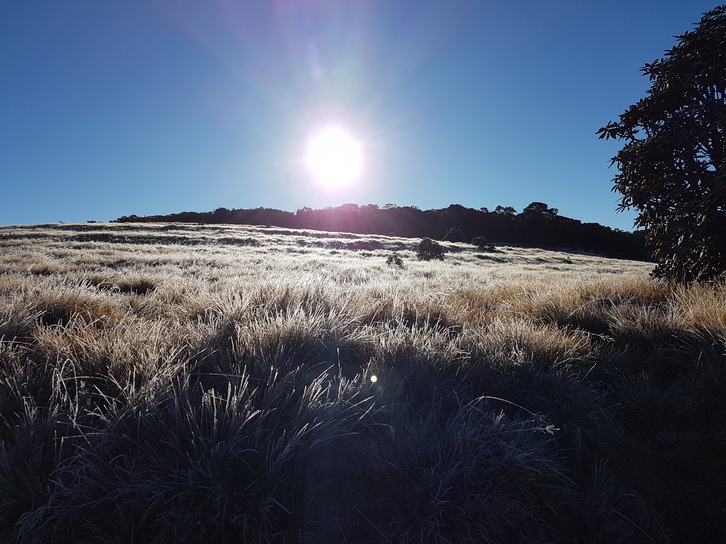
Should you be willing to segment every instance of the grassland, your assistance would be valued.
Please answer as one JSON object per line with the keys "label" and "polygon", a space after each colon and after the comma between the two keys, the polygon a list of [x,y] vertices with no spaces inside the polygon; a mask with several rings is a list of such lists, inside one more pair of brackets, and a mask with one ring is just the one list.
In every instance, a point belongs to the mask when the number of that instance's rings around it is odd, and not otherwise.
{"label": "grassland", "polygon": [[[448,244],[444,262],[415,260],[416,240],[258,227],[163,224],[92,224],[0,227],[0,542],[224,543],[648,543],[726,541],[726,290],[723,286],[681,288],[649,281],[650,264],[512,246],[485,253],[467,244]],[[386,264],[393,253],[403,260],[403,267]]]}

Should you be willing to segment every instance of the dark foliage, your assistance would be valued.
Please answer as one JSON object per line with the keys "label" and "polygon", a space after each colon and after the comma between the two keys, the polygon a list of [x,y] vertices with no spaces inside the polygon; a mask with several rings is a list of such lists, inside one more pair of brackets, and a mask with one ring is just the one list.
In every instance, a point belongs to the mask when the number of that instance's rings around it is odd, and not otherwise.
{"label": "dark foliage", "polygon": [[525,207],[521,213],[525,216],[529,216],[542,217],[552,219],[557,216],[558,212],[558,208],[550,208],[546,203],[540,202],[533,202]]}
{"label": "dark foliage", "polygon": [[512,216],[516,215],[516,210],[512,207],[508,206],[504,207],[505,206],[498,205],[495,209],[495,213],[502,215],[508,216]]}
{"label": "dark foliage", "polygon": [[471,243],[476,246],[481,250],[486,251],[490,251],[494,250],[495,246],[486,238],[482,236],[472,238]]}
{"label": "dark foliage", "polygon": [[443,240],[451,242],[466,242],[466,237],[462,230],[456,227],[451,227],[444,236]]}
{"label": "dark foliage", "polygon": [[404,264],[402,258],[395,253],[388,256],[386,262],[388,266],[394,266],[399,268],[403,268]]}
{"label": "dark foliage", "polygon": [[678,36],[678,43],[660,59],[645,65],[642,70],[652,83],[647,96],[621,114],[618,121],[609,123],[598,131],[600,138],[624,140],[625,144],[613,160],[620,170],[614,179],[615,189],[623,195],[620,204],[621,209],[634,208],[638,211],[637,225],[647,229],[647,241],[658,264],[654,276],[682,282],[718,280],[726,271],[726,54],[726,4],[705,13],[695,30]]}
{"label": "dark foliage", "polygon": [[427,261],[436,259],[441,260],[445,259],[443,255],[444,251],[443,247],[437,242],[426,237],[422,239],[417,248],[417,256],[419,260],[425,260]]}

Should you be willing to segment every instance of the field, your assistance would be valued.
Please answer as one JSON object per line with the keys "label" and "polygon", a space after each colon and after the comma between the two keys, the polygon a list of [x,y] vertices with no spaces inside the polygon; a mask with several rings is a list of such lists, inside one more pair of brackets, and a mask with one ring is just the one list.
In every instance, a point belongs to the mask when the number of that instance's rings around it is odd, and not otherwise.
{"label": "field", "polygon": [[[471,245],[447,243],[444,261],[418,261],[413,239],[240,226],[131,223],[0,227],[0,542],[225,543],[661,543],[726,542],[726,287],[676,287],[648,280],[651,264],[541,249],[506,247],[484,252]],[[395,253],[403,266],[386,262]]]}

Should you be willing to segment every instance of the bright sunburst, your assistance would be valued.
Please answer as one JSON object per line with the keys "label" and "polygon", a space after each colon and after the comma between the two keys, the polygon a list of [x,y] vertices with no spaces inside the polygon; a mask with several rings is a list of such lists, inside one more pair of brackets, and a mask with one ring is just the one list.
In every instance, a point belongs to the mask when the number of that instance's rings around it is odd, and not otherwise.
{"label": "bright sunburst", "polygon": [[362,164],[362,156],[361,145],[346,131],[338,127],[331,126],[315,134],[308,142],[306,157],[306,162],[317,182],[327,187],[333,188],[342,186],[356,180],[360,176]]}

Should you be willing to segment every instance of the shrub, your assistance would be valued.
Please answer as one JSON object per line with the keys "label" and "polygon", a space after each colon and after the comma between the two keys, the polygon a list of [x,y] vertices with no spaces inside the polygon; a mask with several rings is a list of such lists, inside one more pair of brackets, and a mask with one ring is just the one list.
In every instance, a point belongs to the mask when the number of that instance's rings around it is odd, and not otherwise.
{"label": "shrub", "polygon": [[387,258],[386,262],[388,266],[394,266],[399,268],[403,268],[403,260],[396,254],[394,253],[390,255]]}
{"label": "shrub", "polygon": [[442,260],[444,259],[443,255],[444,251],[443,247],[437,242],[427,237],[422,239],[417,248],[417,255],[418,259],[428,261],[434,259]]}
{"label": "shrub", "polygon": [[491,251],[495,249],[494,244],[482,236],[472,238],[471,243],[476,246],[481,250],[486,251]]}

